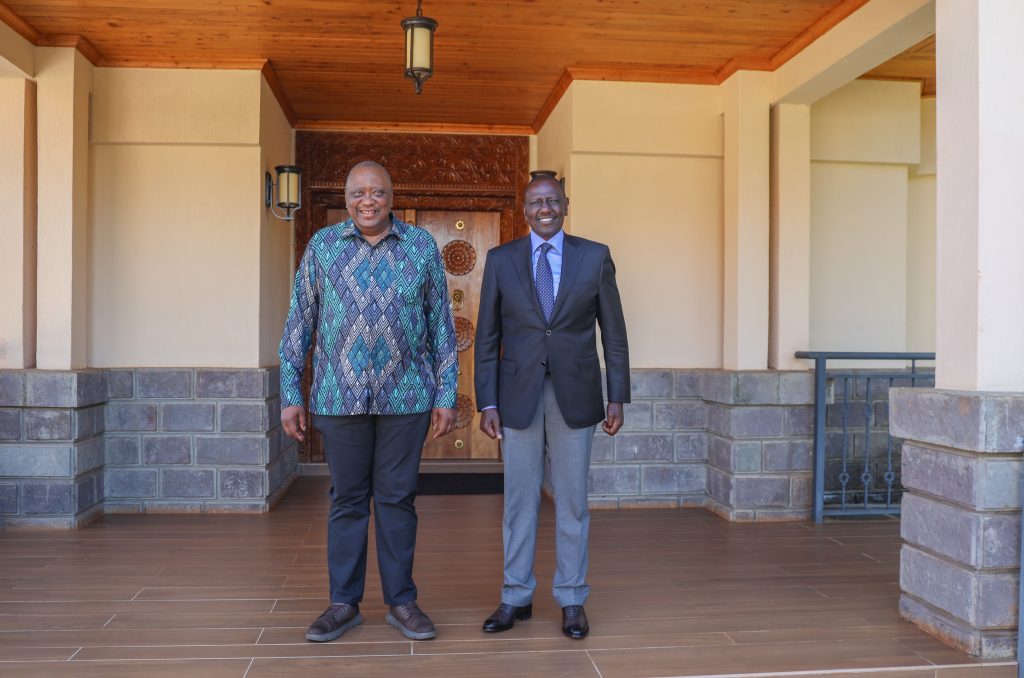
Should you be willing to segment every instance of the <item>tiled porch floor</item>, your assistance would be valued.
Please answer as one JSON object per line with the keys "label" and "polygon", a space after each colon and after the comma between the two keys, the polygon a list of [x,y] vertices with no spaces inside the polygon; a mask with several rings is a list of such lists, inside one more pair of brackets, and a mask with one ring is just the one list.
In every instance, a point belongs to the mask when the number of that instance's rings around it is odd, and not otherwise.
{"label": "tiled porch floor", "polygon": [[495,637],[481,633],[480,623],[497,603],[501,576],[500,496],[421,497],[416,573],[421,604],[439,626],[438,639],[413,644],[385,624],[373,553],[363,624],[333,643],[313,644],[302,639],[305,628],[326,605],[325,540],[326,479],[301,478],[274,512],[263,516],[205,515],[112,515],[76,532],[0,532],[0,676],[304,676],[585,676],[589,677],[802,675],[969,678],[1017,676],[1015,663],[983,665],[920,632],[896,615],[899,536],[898,521],[743,525],[727,523],[700,509],[592,513],[590,636],[582,641],[567,640],[559,633],[559,611],[549,594],[553,560],[553,515],[546,501],[538,550],[538,595],[533,619]]}

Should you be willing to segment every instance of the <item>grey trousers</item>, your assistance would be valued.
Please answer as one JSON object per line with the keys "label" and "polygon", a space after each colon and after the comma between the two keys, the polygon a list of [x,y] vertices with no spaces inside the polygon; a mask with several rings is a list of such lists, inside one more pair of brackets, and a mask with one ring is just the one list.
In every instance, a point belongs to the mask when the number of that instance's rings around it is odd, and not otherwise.
{"label": "grey trousers", "polygon": [[501,599],[504,604],[523,606],[531,602],[536,588],[534,561],[545,452],[550,460],[550,478],[555,498],[556,522],[556,568],[552,591],[555,599],[561,607],[585,604],[590,588],[585,582],[588,566],[589,513],[587,505],[589,464],[595,426],[573,429],[566,424],[558,408],[550,378],[546,376],[541,400],[531,424],[525,430],[503,427],[504,489],[503,540],[504,544],[504,580]]}

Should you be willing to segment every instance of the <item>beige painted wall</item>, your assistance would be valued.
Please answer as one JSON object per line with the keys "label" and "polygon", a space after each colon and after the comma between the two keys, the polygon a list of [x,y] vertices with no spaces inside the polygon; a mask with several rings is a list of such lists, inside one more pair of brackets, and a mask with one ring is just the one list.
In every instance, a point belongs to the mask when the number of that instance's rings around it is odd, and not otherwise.
{"label": "beige painted wall", "polygon": [[584,81],[574,82],[537,136],[538,167],[554,169],[567,176],[570,204],[568,231],[609,245],[616,264],[629,333],[631,360],[633,367],[718,367],[722,361],[722,123],[717,88],[706,86]]}
{"label": "beige painted wall", "polygon": [[[277,352],[290,299],[294,240],[293,235],[294,222],[285,222],[271,215],[270,210],[264,209],[260,220],[259,331],[259,360],[261,367],[277,364],[279,360]],[[276,176],[273,166],[292,163],[294,156],[294,132],[266,82],[261,77],[260,102],[260,178],[265,170]]]}
{"label": "beige painted wall", "polygon": [[262,77],[258,71],[97,69],[91,161],[91,283],[90,366],[208,366],[253,367],[272,363],[271,336],[279,332],[290,264],[288,226],[265,215],[262,200],[263,171],[268,163],[280,164],[291,159],[291,135],[275,106],[266,101]]}

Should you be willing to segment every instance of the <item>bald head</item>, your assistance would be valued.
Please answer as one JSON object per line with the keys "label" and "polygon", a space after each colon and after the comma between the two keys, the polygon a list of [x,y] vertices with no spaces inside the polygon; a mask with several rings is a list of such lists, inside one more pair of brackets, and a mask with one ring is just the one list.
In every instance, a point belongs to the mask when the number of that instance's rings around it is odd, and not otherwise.
{"label": "bald head", "polygon": [[346,180],[346,187],[348,186],[354,174],[368,170],[374,171],[383,176],[386,181],[388,189],[392,191],[392,183],[391,178],[387,170],[380,164],[371,160],[364,160],[353,165],[348,174]]}

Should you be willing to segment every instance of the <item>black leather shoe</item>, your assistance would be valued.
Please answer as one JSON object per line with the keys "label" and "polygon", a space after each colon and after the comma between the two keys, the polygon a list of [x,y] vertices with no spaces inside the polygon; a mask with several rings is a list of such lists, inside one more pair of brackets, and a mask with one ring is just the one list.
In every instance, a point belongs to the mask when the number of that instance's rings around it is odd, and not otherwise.
{"label": "black leather shoe", "polygon": [[352,605],[340,603],[330,605],[309,627],[305,635],[306,639],[315,642],[325,642],[333,640],[339,637],[349,629],[362,623],[362,618],[359,612],[358,605]]}
{"label": "black leather shoe", "polygon": [[483,631],[490,633],[501,632],[512,628],[515,621],[522,621],[529,620],[532,616],[532,602],[524,606],[515,606],[502,603],[485,621],[483,625]]}
{"label": "black leather shoe", "polygon": [[589,633],[589,624],[584,609],[582,605],[570,605],[562,608],[562,629],[564,634],[569,637],[575,639],[582,639]]}

